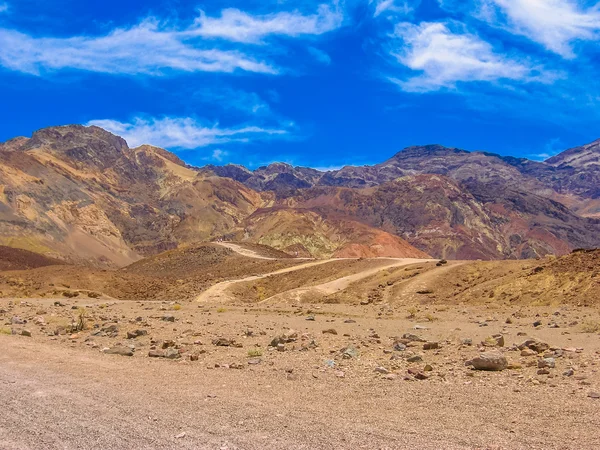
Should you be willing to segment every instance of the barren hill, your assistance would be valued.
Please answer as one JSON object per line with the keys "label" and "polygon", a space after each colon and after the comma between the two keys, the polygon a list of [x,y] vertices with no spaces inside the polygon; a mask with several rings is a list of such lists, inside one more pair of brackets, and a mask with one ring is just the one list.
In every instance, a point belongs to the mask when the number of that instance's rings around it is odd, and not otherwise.
{"label": "barren hill", "polygon": [[0,244],[33,251],[70,262],[98,265],[123,266],[166,250],[221,237],[270,246],[298,256],[420,257],[426,254],[436,257],[482,259],[524,258],[569,253],[573,248],[600,247],[600,221],[590,218],[596,215],[598,143],[567,151],[545,163],[436,146],[414,147],[403,150],[382,164],[325,172],[277,163],[251,171],[239,166],[193,168],[166,150],[146,145],[132,149],[121,138],[96,127],[72,126],[41,129],[30,138],[16,138],[0,145]]}

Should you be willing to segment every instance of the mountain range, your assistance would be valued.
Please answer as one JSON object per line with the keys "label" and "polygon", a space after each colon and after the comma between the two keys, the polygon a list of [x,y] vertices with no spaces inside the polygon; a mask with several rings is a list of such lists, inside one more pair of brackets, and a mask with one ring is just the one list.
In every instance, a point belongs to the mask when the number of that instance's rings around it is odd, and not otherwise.
{"label": "mountain range", "polygon": [[0,144],[0,245],[26,249],[64,260],[97,265],[123,266],[144,257],[196,242],[222,238],[268,245],[295,255],[311,257],[424,257],[455,259],[511,259],[566,254],[577,248],[600,247],[600,141],[568,150],[543,162],[433,145],[408,147],[381,164],[326,171],[275,163],[252,171],[238,165],[191,167],[167,150],[147,145],[131,149],[123,139],[97,127],[72,125],[38,130],[29,138],[19,137]]}

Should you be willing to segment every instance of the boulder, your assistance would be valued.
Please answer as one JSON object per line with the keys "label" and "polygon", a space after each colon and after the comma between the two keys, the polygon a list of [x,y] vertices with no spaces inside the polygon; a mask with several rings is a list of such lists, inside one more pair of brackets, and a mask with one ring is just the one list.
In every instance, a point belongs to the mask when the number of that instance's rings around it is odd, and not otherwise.
{"label": "boulder", "polygon": [[499,352],[495,351],[493,352],[488,352],[482,353],[478,356],[469,361],[467,361],[466,365],[471,365],[474,369],[478,370],[495,371],[501,371],[506,369],[508,365],[508,362],[505,356]]}

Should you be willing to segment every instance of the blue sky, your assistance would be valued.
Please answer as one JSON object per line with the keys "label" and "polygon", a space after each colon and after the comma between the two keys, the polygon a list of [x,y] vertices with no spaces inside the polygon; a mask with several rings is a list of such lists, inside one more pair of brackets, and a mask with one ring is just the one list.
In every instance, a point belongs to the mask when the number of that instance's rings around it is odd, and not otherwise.
{"label": "blue sky", "polygon": [[322,168],[381,162],[406,146],[433,143],[538,159],[600,138],[600,3],[574,0],[278,0],[210,1],[164,0],[83,2],[76,0],[0,0],[0,91],[3,115],[0,124],[0,141],[48,126],[78,123],[99,125],[126,138],[131,146],[148,143],[173,150],[191,165],[236,163],[255,167],[275,161]]}

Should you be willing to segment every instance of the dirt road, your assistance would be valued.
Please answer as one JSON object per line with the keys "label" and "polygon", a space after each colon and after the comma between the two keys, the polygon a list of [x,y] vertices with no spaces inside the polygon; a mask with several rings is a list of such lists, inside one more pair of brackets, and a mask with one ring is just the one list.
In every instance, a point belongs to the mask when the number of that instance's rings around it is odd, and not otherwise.
{"label": "dirt road", "polygon": [[320,260],[302,264],[295,266],[282,269],[269,273],[261,275],[256,275],[234,280],[225,281],[214,285],[199,295],[196,299],[197,302],[225,302],[231,298],[225,293],[230,287],[238,283],[242,283],[262,279],[271,276],[289,273],[307,268],[329,263],[333,261],[337,261],[340,259],[333,259],[329,260]]}
{"label": "dirt road", "polygon": [[280,293],[265,300],[259,303],[289,301],[298,301],[304,296],[313,294],[322,295],[330,295],[348,288],[352,284],[372,276],[380,272],[394,268],[401,267],[409,265],[429,261],[424,259],[407,259],[393,259],[393,263],[371,269],[364,270],[358,273],[340,278],[332,281],[314,286],[304,287]]}

